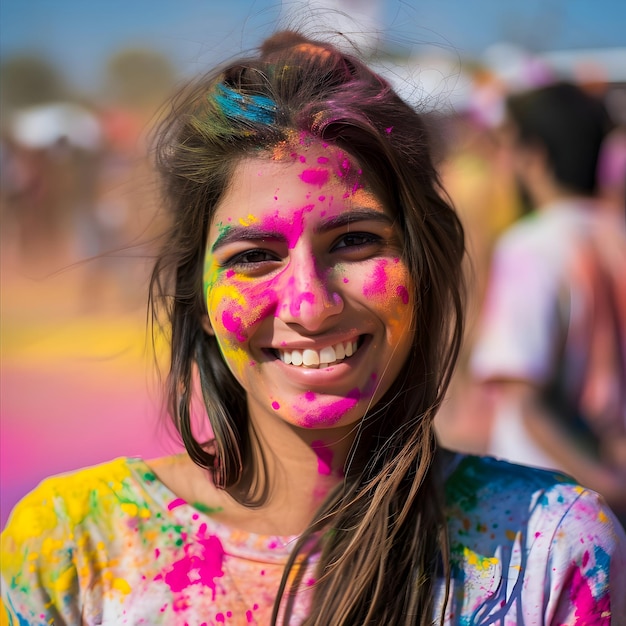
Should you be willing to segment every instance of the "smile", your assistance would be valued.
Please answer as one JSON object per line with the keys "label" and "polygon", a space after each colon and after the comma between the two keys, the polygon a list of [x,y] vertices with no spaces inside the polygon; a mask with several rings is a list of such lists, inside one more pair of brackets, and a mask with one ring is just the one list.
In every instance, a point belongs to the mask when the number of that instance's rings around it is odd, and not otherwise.
{"label": "smile", "polygon": [[357,340],[344,341],[334,345],[323,348],[319,351],[311,349],[297,350],[276,350],[276,353],[282,362],[289,365],[298,366],[315,369],[325,368],[352,356],[358,350],[358,344]]}

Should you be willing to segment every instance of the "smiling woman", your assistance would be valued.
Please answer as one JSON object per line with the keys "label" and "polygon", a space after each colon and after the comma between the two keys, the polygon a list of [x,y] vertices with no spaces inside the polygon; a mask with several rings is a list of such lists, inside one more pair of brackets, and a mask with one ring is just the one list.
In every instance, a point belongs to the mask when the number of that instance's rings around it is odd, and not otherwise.
{"label": "smiling woman", "polygon": [[[321,626],[468,624],[607,624],[626,613],[625,595],[612,593],[626,584],[626,537],[602,499],[565,476],[439,449],[432,426],[458,356],[463,324],[462,271],[463,229],[438,182],[422,118],[361,61],[329,44],[286,31],[268,39],[257,55],[219,68],[182,92],[160,132],[157,155],[172,226],[152,276],[151,303],[155,321],[165,311],[171,338],[171,361],[166,387],[169,410],[187,453],[153,460],[122,459],[45,481],[15,508],[3,537],[3,603],[10,623],[49,624],[271,624]],[[192,403],[198,390],[203,400],[201,420],[210,424],[211,438],[195,436]]]}
{"label": "smiling woman", "polygon": [[411,308],[407,295],[411,275],[401,256],[401,236],[393,226],[393,218],[367,188],[361,174],[355,174],[355,182],[345,180],[344,167],[359,170],[342,151],[304,135],[293,140],[292,152],[287,157],[261,156],[240,162],[233,171],[233,183],[216,208],[209,231],[205,270],[205,285],[209,322],[226,361],[242,388],[259,402],[249,403],[249,419],[258,431],[277,417],[298,426],[318,428],[350,425],[364,414],[369,404],[377,402],[404,366],[411,343]]}

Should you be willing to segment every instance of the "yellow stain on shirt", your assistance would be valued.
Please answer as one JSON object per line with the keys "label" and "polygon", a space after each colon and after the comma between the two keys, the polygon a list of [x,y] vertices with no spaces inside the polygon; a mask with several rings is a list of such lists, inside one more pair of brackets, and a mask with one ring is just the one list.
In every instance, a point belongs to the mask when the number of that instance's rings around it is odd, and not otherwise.
{"label": "yellow stain on shirt", "polygon": [[499,563],[499,559],[496,557],[488,557],[480,555],[466,547],[464,547],[464,558],[467,563],[481,570],[486,571],[491,569]]}
{"label": "yellow stain on shirt", "polygon": [[129,583],[125,580],[121,578],[114,578],[112,585],[113,589],[117,590],[126,595],[130,593],[131,589]]}
{"label": "yellow stain on shirt", "polygon": [[61,594],[66,593],[71,590],[75,581],[76,577],[76,573],[74,569],[68,566],[64,571],[60,572],[56,579],[51,581],[51,586],[57,593]]}
{"label": "yellow stain on shirt", "polygon": [[120,506],[121,510],[128,515],[133,517],[137,516],[138,512],[138,507],[135,503],[131,503],[125,502],[127,503],[121,503]]}
{"label": "yellow stain on shirt", "polygon": [[41,544],[41,560],[48,564],[60,561],[59,560],[59,556],[63,551],[67,543],[64,539],[60,539],[52,537],[46,537]]}

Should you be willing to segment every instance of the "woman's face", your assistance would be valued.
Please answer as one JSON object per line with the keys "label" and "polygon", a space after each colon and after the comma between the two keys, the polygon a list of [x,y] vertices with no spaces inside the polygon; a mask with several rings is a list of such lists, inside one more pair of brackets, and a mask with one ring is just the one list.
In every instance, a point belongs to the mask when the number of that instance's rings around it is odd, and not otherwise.
{"label": "woman's face", "polygon": [[208,317],[226,363],[246,392],[251,418],[277,417],[297,426],[311,429],[345,426],[355,422],[384,394],[403,367],[413,342],[410,272],[401,258],[402,242],[391,215],[362,183],[359,169],[352,159],[337,148],[303,140],[297,148],[273,159],[268,156],[243,160],[236,167],[230,186],[216,210],[208,235],[204,280]]}

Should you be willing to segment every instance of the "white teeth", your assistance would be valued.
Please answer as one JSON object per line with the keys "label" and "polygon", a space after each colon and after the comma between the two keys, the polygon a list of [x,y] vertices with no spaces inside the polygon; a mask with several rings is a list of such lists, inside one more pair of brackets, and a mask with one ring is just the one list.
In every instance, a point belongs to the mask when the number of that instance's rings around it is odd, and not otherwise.
{"label": "white teeth", "polygon": [[313,368],[325,368],[336,362],[348,357],[352,356],[357,349],[357,341],[348,341],[344,343],[339,343],[334,346],[328,346],[318,351],[310,349],[286,351],[279,350],[279,357],[285,364],[297,366],[302,366]]}
{"label": "white teeth", "polygon": [[335,356],[336,360],[340,360],[344,359],[346,355],[344,347],[342,343],[338,343],[334,348]]}
{"label": "white teeth", "polygon": [[331,345],[322,349],[319,354],[319,363],[332,363],[337,359],[336,355],[335,350]]}
{"label": "white teeth", "polygon": [[307,366],[319,365],[320,361],[320,354],[316,351],[309,349],[303,350],[302,361],[303,365],[309,367]]}

